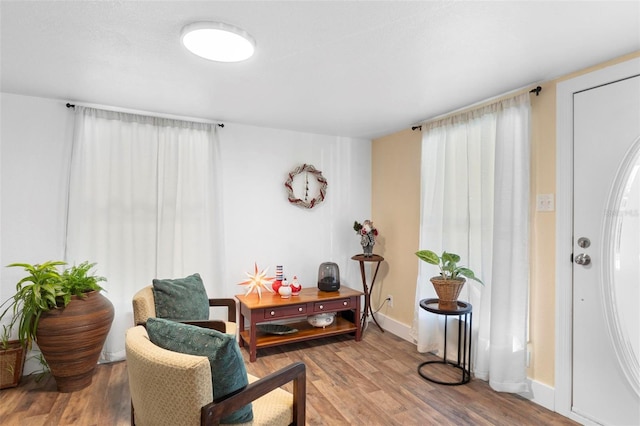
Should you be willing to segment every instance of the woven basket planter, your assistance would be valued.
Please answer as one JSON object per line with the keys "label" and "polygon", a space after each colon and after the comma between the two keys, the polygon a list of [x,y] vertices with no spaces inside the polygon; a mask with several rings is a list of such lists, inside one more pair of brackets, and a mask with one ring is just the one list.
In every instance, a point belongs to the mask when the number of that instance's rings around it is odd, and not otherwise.
{"label": "woven basket planter", "polygon": [[457,299],[466,281],[464,278],[458,278],[446,280],[439,276],[437,276],[430,279],[433,285],[439,300],[439,308],[445,310],[457,310]]}
{"label": "woven basket planter", "polygon": [[26,355],[26,350],[23,344],[16,340],[12,340],[7,343],[7,348],[5,349],[0,348],[0,389],[15,387],[19,385],[23,373],[23,369]]}

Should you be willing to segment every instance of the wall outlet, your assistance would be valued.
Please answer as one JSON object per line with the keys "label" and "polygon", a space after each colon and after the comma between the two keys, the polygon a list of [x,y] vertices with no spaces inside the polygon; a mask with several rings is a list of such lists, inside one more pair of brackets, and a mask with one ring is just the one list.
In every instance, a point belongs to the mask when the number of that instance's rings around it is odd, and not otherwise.
{"label": "wall outlet", "polygon": [[393,296],[391,295],[387,295],[388,305],[389,307],[393,307]]}

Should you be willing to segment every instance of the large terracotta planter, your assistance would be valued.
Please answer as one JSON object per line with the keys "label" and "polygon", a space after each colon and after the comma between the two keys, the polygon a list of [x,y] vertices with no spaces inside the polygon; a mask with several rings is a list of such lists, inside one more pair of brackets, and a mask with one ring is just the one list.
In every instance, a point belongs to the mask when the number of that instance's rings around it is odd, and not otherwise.
{"label": "large terracotta planter", "polygon": [[439,302],[439,309],[446,310],[457,310],[457,299],[466,281],[464,278],[457,277],[459,278],[444,280],[439,275],[430,279],[438,296]]}
{"label": "large terracotta planter", "polygon": [[42,314],[37,328],[36,341],[56,381],[58,390],[62,392],[73,392],[84,388],[90,385],[101,352],[114,317],[114,309],[112,303],[98,291],[93,291],[86,294],[84,298],[73,296],[71,301],[65,308],[48,311]]}

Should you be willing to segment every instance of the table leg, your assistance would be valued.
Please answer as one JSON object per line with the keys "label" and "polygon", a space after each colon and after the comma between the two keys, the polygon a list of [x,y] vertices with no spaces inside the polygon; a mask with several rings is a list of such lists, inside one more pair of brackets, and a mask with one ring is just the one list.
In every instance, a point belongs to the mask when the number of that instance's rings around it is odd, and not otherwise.
{"label": "table leg", "polygon": [[255,318],[254,318],[252,313],[251,317],[251,321],[249,333],[250,339],[249,346],[250,362],[255,362],[257,358],[257,323]]}
{"label": "table leg", "polygon": [[[473,314],[474,313],[470,312],[468,313],[469,317],[469,345],[468,349],[467,370],[467,381],[471,381],[471,368],[472,346],[472,320]],[[466,349],[466,333],[465,335],[465,351]],[[466,326],[466,316],[465,318],[465,328]]]}
{"label": "table leg", "polygon": [[[380,262],[377,262],[377,264],[375,272],[371,282],[371,286],[369,290],[369,296],[373,291],[373,289],[377,275],[379,267],[380,267]],[[369,303],[371,315],[373,320],[382,332],[384,332],[384,330],[377,321],[377,319],[375,318],[373,310],[370,303]]]}
{"label": "table leg", "polygon": [[360,298],[359,296],[355,298],[355,303],[356,307],[355,312],[355,317],[357,320],[355,338],[356,342],[361,341],[362,335],[362,331],[363,331],[361,323],[359,320],[361,312],[360,303]]}
{"label": "table leg", "polygon": [[445,316],[444,323],[444,350],[443,359],[445,365],[447,362],[447,330],[448,318],[449,317]]}
{"label": "table leg", "polygon": [[368,315],[370,308],[370,295],[366,281],[366,277],[365,273],[364,262],[363,261],[359,261],[362,282],[363,286],[364,298],[364,308],[362,312],[362,318],[360,319],[361,323],[361,329],[364,330],[366,325],[366,319]]}

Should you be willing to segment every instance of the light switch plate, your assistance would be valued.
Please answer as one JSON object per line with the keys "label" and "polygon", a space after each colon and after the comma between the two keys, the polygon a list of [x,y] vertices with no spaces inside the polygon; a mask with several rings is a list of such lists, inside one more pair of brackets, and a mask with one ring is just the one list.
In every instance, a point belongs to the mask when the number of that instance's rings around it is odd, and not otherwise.
{"label": "light switch plate", "polygon": [[536,211],[555,211],[554,194],[537,194]]}

